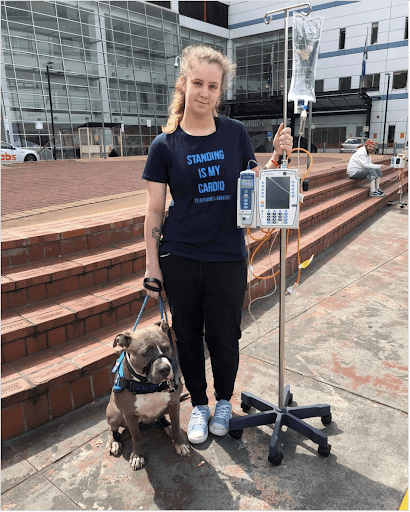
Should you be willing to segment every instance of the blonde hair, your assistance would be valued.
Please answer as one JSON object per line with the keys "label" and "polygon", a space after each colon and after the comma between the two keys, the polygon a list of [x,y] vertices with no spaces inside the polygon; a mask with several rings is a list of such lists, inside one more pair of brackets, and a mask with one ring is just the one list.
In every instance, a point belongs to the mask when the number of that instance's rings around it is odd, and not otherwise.
{"label": "blonde hair", "polygon": [[182,119],[185,107],[185,94],[183,90],[183,86],[194,66],[197,62],[216,63],[221,67],[222,73],[222,82],[221,91],[217,103],[214,108],[212,114],[217,117],[222,95],[227,89],[235,74],[236,69],[236,65],[220,52],[209,46],[203,45],[192,45],[184,48],[180,62],[179,74],[177,78],[171,101],[169,108],[169,115],[166,126],[162,126],[162,131],[169,134],[174,132],[179,125]]}

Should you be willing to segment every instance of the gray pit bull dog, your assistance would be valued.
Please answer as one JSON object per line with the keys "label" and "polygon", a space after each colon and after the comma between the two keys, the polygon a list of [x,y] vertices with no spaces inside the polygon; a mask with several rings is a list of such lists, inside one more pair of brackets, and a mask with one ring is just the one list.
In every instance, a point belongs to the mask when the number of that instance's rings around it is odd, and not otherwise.
{"label": "gray pit bull dog", "polygon": [[[170,362],[172,351],[167,333],[168,325],[166,321],[160,321],[151,326],[131,332],[127,331],[116,336],[113,345],[123,347],[125,351],[123,370],[128,387],[134,390],[133,386],[140,387],[139,382],[146,383],[146,387],[150,387],[152,391],[145,394],[135,394],[127,388],[119,392],[112,391],[109,403],[106,410],[107,421],[110,427],[111,437],[109,445],[111,455],[117,456],[121,454],[122,446],[118,430],[121,426],[130,430],[133,446],[130,458],[130,466],[135,470],[142,468],[145,463],[139,423],[151,423],[158,419],[168,423],[163,416],[168,413],[172,424],[165,428],[166,433],[172,437],[177,454],[187,457],[190,453],[189,444],[185,439],[180,428],[180,398],[183,386],[181,380],[175,390],[174,372]],[[151,392],[156,389],[156,385],[161,385],[160,390]]]}

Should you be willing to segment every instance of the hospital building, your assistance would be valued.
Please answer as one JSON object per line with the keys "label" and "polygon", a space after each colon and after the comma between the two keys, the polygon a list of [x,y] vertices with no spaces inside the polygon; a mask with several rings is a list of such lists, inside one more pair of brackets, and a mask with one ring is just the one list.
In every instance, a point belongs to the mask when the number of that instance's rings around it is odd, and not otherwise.
{"label": "hospital building", "polygon": [[[221,104],[220,115],[241,120],[249,132],[255,152],[271,151],[272,137],[283,118],[284,67],[287,58],[288,88],[292,79],[294,14],[309,10],[303,2],[230,0],[226,1],[73,1],[1,1],[1,139],[17,146],[42,146],[51,140],[55,145],[58,158],[101,157],[104,148],[113,144],[122,155],[144,155],[166,121],[169,103],[178,72],[181,52],[186,45],[204,43],[222,51],[237,63],[237,74]],[[339,151],[341,142],[350,137],[369,136],[382,148],[402,147],[407,142],[408,120],[408,1],[345,1],[311,0],[311,16],[323,19],[314,80],[315,102],[311,103],[310,138],[320,151]],[[299,126],[299,117],[289,102],[286,123],[296,132]],[[283,11],[272,14],[270,24],[265,23],[267,12],[299,5],[289,12],[287,36],[285,30]],[[285,41],[290,49],[285,56]]]}

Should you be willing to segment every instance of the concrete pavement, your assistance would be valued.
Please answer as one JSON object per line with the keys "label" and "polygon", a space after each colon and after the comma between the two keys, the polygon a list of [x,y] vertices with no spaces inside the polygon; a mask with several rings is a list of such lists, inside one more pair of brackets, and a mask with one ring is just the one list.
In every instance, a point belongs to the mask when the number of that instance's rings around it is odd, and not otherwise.
{"label": "concrete pavement", "polygon": [[[126,439],[123,455],[115,459],[107,452],[108,433],[105,412],[108,396],[2,445],[2,510],[157,510],[161,509],[254,510],[290,509],[299,510],[398,510],[408,485],[408,315],[407,209],[394,206],[385,209],[317,258],[304,270],[296,294],[286,296],[285,384],[289,384],[296,404],[330,403],[333,422],[325,428],[318,417],[307,421],[327,434],[332,448],[328,459],[318,455],[316,445],[286,427],[282,430],[279,449],[284,456],[281,466],[273,466],[267,461],[271,426],[246,429],[241,439],[209,437],[203,445],[192,447],[190,458],[177,457],[168,437],[155,425],[145,430],[146,466],[137,472],[132,471],[127,460],[131,450],[131,439]],[[278,400],[278,292],[270,297],[256,301],[243,316],[240,365],[233,401],[234,415],[241,415],[240,391],[249,391],[276,404]],[[191,406],[182,402],[182,429],[187,428]],[[211,374],[208,363],[210,406],[214,405]],[[290,276],[288,285],[294,284],[296,277]]]}

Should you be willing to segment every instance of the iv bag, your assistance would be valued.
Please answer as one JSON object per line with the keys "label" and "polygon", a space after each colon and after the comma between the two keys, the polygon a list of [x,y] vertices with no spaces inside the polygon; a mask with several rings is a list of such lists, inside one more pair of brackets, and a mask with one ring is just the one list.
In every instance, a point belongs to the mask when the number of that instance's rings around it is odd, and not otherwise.
{"label": "iv bag", "polygon": [[288,97],[289,101],[293,101],[302,100],[316,102],[315,89],[315,79],[316,69],[323,19],[307,17],[300,14],[294,13],[293,22],[293,53],[292,78]]}

